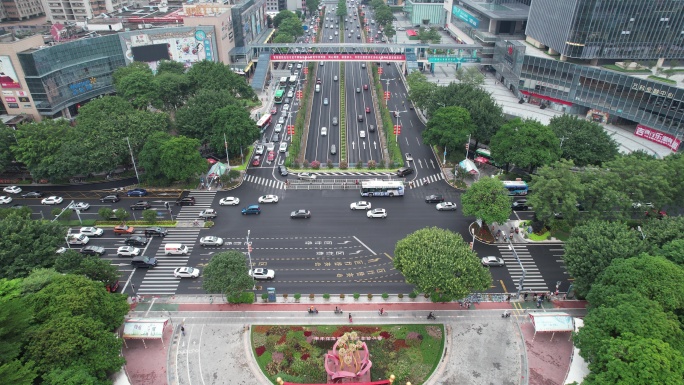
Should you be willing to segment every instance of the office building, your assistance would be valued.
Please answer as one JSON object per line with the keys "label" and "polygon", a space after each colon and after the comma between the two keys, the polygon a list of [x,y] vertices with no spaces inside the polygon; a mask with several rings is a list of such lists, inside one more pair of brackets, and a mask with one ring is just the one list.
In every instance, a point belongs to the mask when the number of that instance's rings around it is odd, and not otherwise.
{"label": "office building", "polygon": [[43,0],[43,5],[48,21],[54,23],[72,21],[84,21],[98,16],[102,14],[108,14],[120,10],[126,6],[131,5],[129,0],[107,0],[101,1],[79,0],[63,0],[57,1]]}
{"label": "office building", "polygon": [[0,20],[10,20],[14,21],[30,19],[36,17],[43,16],[45,13],[41,0],[3,0],[0,4]]}

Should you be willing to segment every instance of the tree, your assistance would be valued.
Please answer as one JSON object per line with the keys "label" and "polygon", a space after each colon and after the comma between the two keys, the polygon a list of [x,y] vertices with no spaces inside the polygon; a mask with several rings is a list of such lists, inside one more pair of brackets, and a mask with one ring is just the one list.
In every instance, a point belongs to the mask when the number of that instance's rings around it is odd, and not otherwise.
{"label": "tree", "polygon": [[308,13],[313,15],[316,11],[318,7],[320,4],[320,0],[306,0],[306,7],[308,10],[310,12]]}
{"label": "tree", "polygon": [[608,170],[595,168],[591,168],[578,173],[580,178],[581,194],[579,201],[586,211],[583,213],[587,218],[611,220],[615,220],[624,219],[629,212],[625,210],[616,210],[616,203],[625,202],[629,200],[629,198],[626,191],[620,190],[620,183],[616,180],[618,176]]}
{"label": "tree", "polygon": [[178,129],[178,133],[187,137],[198,139],[203,143],[208,143],[213,127],[213,122],[211,118],[213,112],[229,105],[234,105],[238,103],[237,99],[227,90],[220,91],[201,89],[196,95],[190,98],[186,104],[177,111],[176,116],[176,125]]}
{"label": "tree", "polygon": [[422,44],[430,42],[435,44],[439,44],[441,40],[441,37],[436,29],[432,28],[427,28],[420,27],[417,33],[418,41],[419,39]]}
{"label": "tree", "polygon": [[0,173],[8,171],[15,157],[12,151],[12,146],[16,144],[16,140],[14,131],[11,127],[4,126],[0,128]]}
{"label": "tree", "polygon": [[676,239],[662,246],[663,247],[654,254],[663,257],[680,266],[680,267],[684,267],[684,239]]}
{"label": "tree", "polygon": [[296,39],[304,34],[302,23],[298,18],[294,17],[295,18],[287,18],[281,22],[278,28],[278,33],[286,34],[292,36]]}
{"label": "tree", "polygon": [[46,178],[51,176],[50,168],[55,159],[58,152],[65,142],[69,132],[73,130],[69,125],[68,121],[64,120],[45,120],[38,122],[20,124],[14,133],[16,138],[16,144],[10,146],[17,160],[25,164],[33,177],[37,179]]}
{"label": "tree", "polygon": [[634,384],[676,384],[681,383],[684,372],[684,356],[662,340],[647,338],[641,338],[631,335],[621,337],[610,340],[606,349],[606,353],[600,362],[589,364],[591,372],[584,380],[582,384],[593,385]]}
{"label": "tree", "polygon": [[283,32],[278,32],[276,36],[273,39],[273,43],[278,44],[288,44],[293,43],[295,42],[295,38],[293,36]]}
{"label": "tree", "polygon": [[206,158],[205,160],[199,152],[199,148],[200,144],[199,140],[189,138],[182,136],[174,137],[168,140],[161,145],[159,154],[160,160],[160,166],[167,178],[173,181],[189,181],[194,178],[199,178],[200,175],[208,170]]}
{"label": "tree", "polygon": [[230,67],[222,63],[205,60],[194,64],[188,71],[187,75],[190,79],[193,91],[196,93],[203,89],[222,91],[226,91],[231,95],[239,99],[252,100],[256,98],[254,90],[247,83],[244,77],[233,72]]}
{"label": "tree", "polygon": [[461,236],[450,231],[434,227],[419,230],[398,241],[395,249],[394,267],[404,275],[407,283],[415,285],[417,289],[429,295],[435,300],[447,301],[464,298],[474,291],[484,291],[491,285],[491,276],[488,270],[484,269],[479,260]]}
{"label": "tree", "polygon": [[587,298],[592,307],[600,307],[615,293],[624,293],[632,296],[639,295],[657,302],[667,312],[679,312],[684,309],[684,270],[666,259],[643,254],[636,257],[614,259],[593,284]]}
{"label": "tree", "polygon": [[494,158],[507,164],[512,163],[521,168],[526,168],[531,172],[537,167],[553,163],[560,158],[560,144],[558,139],[554,133],[546,126],[534,120],[522,120],[518,117],[504,124],[498,132],[491,138],[490,149]]}
{"label": "tree", "polygon": [[134,61],[134,62],[126,66],[117,68],[112,75],[113,79],[113,82],[116,88],[117,83],[122,79],[132,74],[136,73],[140,73],[151,72],[151,69],[147,63],[143,62]]}
{"label": "tree", "polygon": [[532,192],[529,198],[529,205],[533,207],[536,215],[539,219],[550,222],[552,226],[560,217],[569,223],[574,224],[578,218],[580,213],[577,205],[582,192],[582,188],[579,175],[571,170],[573,166],[572,161],[562,160],[550,165],[539,168],[537,174],[532,176],[532,182],[530,186]]}
{"label": "tree", "polygon": [[26,306],[22,298],[3,298],[0,302],[0,337],[3,342],[3,349],[0,350],[0,365],[8,363],[20,357],[25,333],[31,325],[31,312]]}
{"label": "tree", "polygon": [[675,189],[670,181],[671,177],[667,163],[642,152],[635,152],[619,156],[613,160],[605,163],[605,167],[616,175],[617,190],[628,192],[630,198],[626,201],[616,203],[625,209],[631,209],[633,203],[651,203],[657,210],[673,202]]}
{"label": "tree", "polygon": [[[149,183],[153,182],[158,184],[165,185],[169,184],[171,181],[167,178],[166,174],[161,166],[161,159],[159,155],[161,150],[162,145],[172,138],[167,132],[156,132],[151,134],[138,156],[138,161],[141,168],[146,170],[142,177]],[[106,219],[110,217],[112,213],[109,213],[101,216]],[[106,209],[107,208],[103,208],[99,210]]]}
{"label": "tree", "polygon": [[155,224],[157,220],[157,216],[158,212],[157,210],[144,210],[142,214],[144,220],[152,224]]}
{"label": "tree", "polygon": [[[84,276],[96,282],[99,282],[105,286],[118,280],[120,275],[116,266],[111,264],[108,260],[101,259],[98,257],[90,256],[82,259],[79,268],[70,273]],[[153,210],[145,210],[149,212]]]}
{"label": "tree", "polygon": [[116,218],[119,221],[123,223],[130,217],[130,213],[126,210],[122,208],[121,208],[114,210],[113,214]]}
{"label": "tree", "polygon": [[25,364],[18,360],[14,360],[1,365],[0,366],[0,376],[7,384],[22,385],[33,385],[37,375],[33,367],[33,363],[27,363]]}
{"label": "tree", "polygon": [[642,230],[644,235],[644,239],[642,250],[647,253],[653,255],[659,254],[659,251],[667,245],[677,240],[681,240],[684,233],[684,217],[680,216],[669,216],[661,219],[652,219],[642,223]]}
{"label": "tree", "polygon": [[0,221],[0,234],[4,234],[0,239],[0,269],[2,273],[0,277],[9,279],[25,277],[35,268],[46,267],[51,267],[54,262],[55,251],[59,245],[65,243],[66,229],[57,223],[33,220],[22,215],[11,215]]}
{"label": "tree", "polygon": [[473,86],[480,86],[484,85],[485,76],[482,73],[477,67],[473,66],[466,67],[459,67],[455,72],[455,76],[461,83]]}
{"label": "tree", "polygon": [[[297,19],[297,17],[293,12],[286,10],[281,10],[273,19],[273,25],[275,28],[279,28],[279,27],[284,20],[291,18]],[[311,1],[315,1],[317,0],[313,0]],[[307,5],[308,7],[308,2]]]}
{"label": "tree", "polygon": [[149,66],[146,71],[140,71],[129,74],[119,79],[115,86],[118,96],[130,102],[133,107],[137,109],[145,109],[160,97],[154,80],[154,76]]}
{"label": "tree", "polygon": [[561,142],[561,157],[572,160],[576,166],[581,167],[592,165],[600,166],[605,162],[613,159],[619,154],[617,142],[597,123],[578,118],[572,115],[565,114],[551,119],[548,127],[554,132]]}
{"label": "tree", "polygon": [[154,102],[155,107],[162,108],[168,111],[173,112],[185,102],[190,92],[191,88],[190,80],[187,76],[174,73],[169,71],[170,72],[161,73],[154,77],[154,85],[158,97]]}
{"label": "tree", "polygon": [[[62,276],[62,275],[52,268],[38,268],[33,270],[28,277],[24,278],[21,282],[21,290],[22,294],[26,295],[38,292],[54,280]],[[69,249],[68,251],[62,255],[73,255],[78,256],[81,254]]]}
{"label": "tree", "polygon": [[376,23],[380,24],[381,25],[387,25],[392,23],[394,16],[392,13],[391,9],[387,6],[386,5],[376,9],[375,13],[375,17]]}
{"label": "tree", "polygon": [[225,141],[228,140],[228,149],[229,153],[234,154],[240,153],[243,146],[251,145],[254,141],[258,139],[260,134],[258,128],[246,110],[236,106],[231,105],[217,110],[211,115],[213,129],[210,141],[212,147],[217,151],[221,151],[225,149]]}
{"label": "tree", "polygon": [[339,0],[337,5],[336,16],[340,17],[339,18],[345,17],[349,14],[348,13],[345,0]]}
{"label": "tree", "polygon": [[684,337],[684,333],[677,318],[674,314],[664,312],[659,304],[641,296],[633,297],[623,294],[617,296],[624,302],[618,303],[614,306],[604,306],[592,309],[584,319],[584,325],[575,336],[574,341],[582,356],[590,363],[597,363],[606,357],[606,351],[612,339],[631,334],[643,338],[650,338],[665,341],[676,349],[682,352]]}
{"label": "tree", "polygon": [[673,153],[664,158],[664,161],[670,177],[670,183],[672,190],[672,204],[680,206],[684,206],[684,156],[680,153]]}
{"label": "tree", "polygon": [[203,272],[203,281],[202,286],[204,290],[210,293],[219,293],[225,295],[229,302],[235,299],[243,292],[252,288],[254,284],[253,279],[249,276],[247,272],[249,268],[245,261],[245,256],[241,253],[237,251],[228,251],[220,253],[214,255],[206,266]]}
{"label": "tree", "polygon": [[497,223],[505,223],[510,216],[512,200],[507,191],[500,180],[493,178],[483,178],[472,184],[462,196],[461,201],[463,214],[467,216],[474,216],[479,219],[488,224]]}
{"label": "tree", "polygon": [[622,259],[632,257],[638,249],[639,235],[622,223],[592,220],[574,227],[568,240],[565,245],[565,254],[563,258],[570,276],[574,278],[575,290],[581,296],[586,296],[590,289],[597,279],[611,263],[615,259]]}
{"label": "tree", "polygon": [[157,70],[156,75],[157,76],[164,74],[169,74],[184,75],[186,70],[184,64],[173,60],[161,60],[157,66]]}
{"label": "tree", "polygon": [[388,41],[392,41],[393,37],[396,35],[396,31],[393,25],[392,24],[388,24],[384,26],[383,34],[387,37]]}
{"label": "tree", "polygon": [[454,150],[461,147],[468,140],[468,136],[475,128],[471,120],[470,115],[466,109],[459,107],[445,107],[436,111],[434,115],[428,120],[426,129],[422,134],[424,141],[432,145],[438,145],[450,150]]}
{"label": "tree", "polygon": [[414,105],[415,106],[421,109],[427,109],[430,105],[430,103],[438,87],[437,85],[427,81],[426,76],[418,71],[413,71],[406,77],[409,88],[409,98]]}

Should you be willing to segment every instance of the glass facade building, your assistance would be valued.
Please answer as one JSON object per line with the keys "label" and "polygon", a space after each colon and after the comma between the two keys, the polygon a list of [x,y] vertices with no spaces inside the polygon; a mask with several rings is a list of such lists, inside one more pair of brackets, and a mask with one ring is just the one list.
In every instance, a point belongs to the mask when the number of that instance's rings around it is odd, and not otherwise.
{"label": "glass facade building", "polygon": [[118,68],[126,65],[118,34],[79,40],[50,47],[37,48],[17,53],[18,58],[25,74],[25,80],[37,109],[42,116],[54,117],[59,116],[63,109],[97,96],[114,92],[112,73]]}
{"label": "glass facade building", "polygon": [[567,58],[590,59],[639,60],[676,59],[684,57],[684,0],[535,0],[531,4],[527,26],[526,35],[534,39]]}

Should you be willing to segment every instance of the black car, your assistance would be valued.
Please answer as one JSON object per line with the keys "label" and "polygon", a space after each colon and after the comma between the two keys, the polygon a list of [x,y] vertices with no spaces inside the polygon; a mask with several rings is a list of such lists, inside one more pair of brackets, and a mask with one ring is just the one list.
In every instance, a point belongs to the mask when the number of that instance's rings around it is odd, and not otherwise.
{"label": "black car", "polygon": [[430,196],[426,196],[425,201],[427,203],[439,203],[444,201],[444,199],[442,195],[428,195]]}
{"label": "black car", "polygon": [[168,232],[166,228],[158,227],[149,227],[151,228],[146,228],[144,232],[146,238],[147,237],[152,237],[156,236],[164,238],[168,233]]}
{"label": "black car", "polygon": [[120,199],[118,195],[119,194],[113,194],[102,197],[100,200],[100,201],[104,203],[106,202],[113,203],[114,203],[118,202]]}
{"label": "black car", "polygon": [[414,170],[411,168],[405,167],[403,168],[399,168],[401,169],[397,170],[397,176],[402,177],[406,176],[412,173],[413,173]]}
{"label": "black car", "polygon": [[38,191],[32,191],[22,194],[23,199],[24,198],[41,198],[45,195],[42,192]]}
{"label": "black car", "polygon": [[102,247],[96,246],[90,245],[92,246],[87,246],[83,247],[80,251],[81,254],[95,256],[101,256],[105,254],[106,254],[106,250]]}
{"label": "black car", "polygon": [[126,245],[139,246],[144,246],[148,243],[147,239],[140,236],[132,236],[127,238],[126,237],[125,243]]}
{"label": "black car", "polygon": [[511,206],[512,209],[518,211],[524,211],[529,209],[529,207],[527,203],[527,199],[523,199],[515,201],[514,201]]}
{"label": "black car", "polygon": [[289,174],[288,171],[287,167],[283,165],[279,165],[281,166],[278,166],[278,170],[281,176],[287,176]]}
{"label": "black car", "polygon": [[176,200],[176,205],[179,206],[190,206],[195,205],[195,198],[193,197],[186,197]]}
{"label": "black car", "polygon": [[146,201],[139,201],[133,205],[130,206],[131,210],[146,210],[151,208],[152,207],[150,203]]}

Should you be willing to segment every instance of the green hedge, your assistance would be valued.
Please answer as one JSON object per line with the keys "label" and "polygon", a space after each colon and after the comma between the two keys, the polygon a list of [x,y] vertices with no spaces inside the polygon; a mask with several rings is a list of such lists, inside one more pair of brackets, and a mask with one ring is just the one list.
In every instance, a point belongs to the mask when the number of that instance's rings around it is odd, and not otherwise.
{"label": "green hedge", "polygon": [[300,105],[297,116],[295,120],[295,133],[291,139],[291,143],[289,147],[288,156],[286,160],[286,166],[290,167],[299,157],[301,149],[301,144],[306,121],[308,104],[311,100],[310,96],[314,88],[315,81],[310,81],[308,80],[314,77],[316,65],[315,61],[308,63],[308,71],[306,85],[303,91],[303,96],[300,101]]}
{"label": "green hedge", "polygon": [[347,132],[346,123],[346,111],[345,88],[345,68],[344,63],[340,63],[340,106],[340,115],[339,119],[340,135],[339,154],[340,158],[340,162],[346,161],[346,130]]}
{"label": "green hedge", "polygon": [[377,70],[377,65],[373,64],[374,71],[372,71],[374,83],[378,97],[380,113],[382,120],[383,127],[382,128],[385,135],[391,164],[387,168],[392,168],[397,166],[403,164],[403,158],[400,147],[399,147],[395,136],[393,132],[393,128],[394,122],[389,111],[384,102],[384,92]]}

